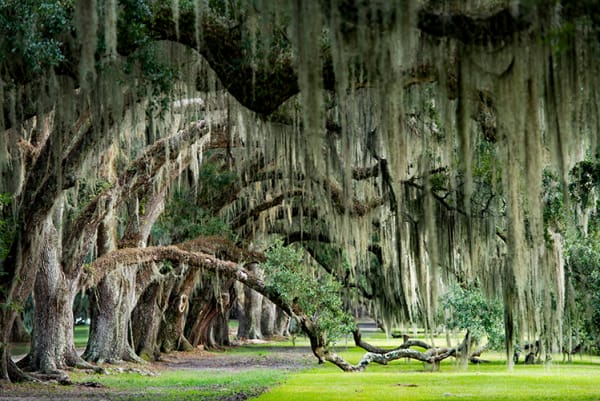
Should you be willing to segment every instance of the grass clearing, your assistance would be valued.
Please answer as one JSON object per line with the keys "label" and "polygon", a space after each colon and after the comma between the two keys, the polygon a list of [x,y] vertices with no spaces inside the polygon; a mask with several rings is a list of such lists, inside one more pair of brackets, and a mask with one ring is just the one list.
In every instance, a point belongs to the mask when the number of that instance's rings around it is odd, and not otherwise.
{"label": "grass clearing", "polygon": [[[330,364],[292,375],[281,385],[258,397],[258,401],[287,400],[342,400],[346,401],[359,400],[396,400],[419,401],[449,399],[496,401],[513,400],[600,400],[600,359],[585,357],[584,361],[578,361],[571,364],[553,363],[549,367],[542,365],[518,365],[510,373],[499,353],[483,354],[488,356],[493,362],[477,365],[471,365],[465,371],[450,359],[442,363],[441,372],[431,372],[429,366],[420,362],[400,360],[385,366],[371,364],[364,373],[345,373]],[[353,347],[340,353],[350,361],[357,362],[364,351]]]}

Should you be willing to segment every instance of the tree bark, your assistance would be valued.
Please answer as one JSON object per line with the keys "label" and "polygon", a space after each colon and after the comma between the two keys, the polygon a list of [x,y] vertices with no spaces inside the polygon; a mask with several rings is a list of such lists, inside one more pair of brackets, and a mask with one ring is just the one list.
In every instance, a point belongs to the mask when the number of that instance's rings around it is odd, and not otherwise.
{"label": "tree bark", "polygon": [[290,317],[283,311],[279,308],[277,308],[276,313],[275,330],[275,334],[281,336],[286,337],[290,337],[289,327],[290,321]]}
{"label": "tree bark", "polygon": [[260,324],[262,336],[266,338],[272,337],[275,333],[275,323],[277,315],[276,306],[266,298],[262,297],[261,315]]}
{"label": "tree bark", "polygon": [[[90,295],[91,321],[89,341],[83,357],[89,361],[114,363],[122,360],[139,362],[144,361],[137,356],[129,338],[130,330],[131,314],[145,285],[136,281],[138,265],[127,265],[116,271],[111,272],[93,289],[89,291]],[[123,239],[119,242],[119,247],[135,246],[140,247],[145,247],[150,233],[150,229],[163,210],[166,185],[157,191],[146,204],[145,212],[137,219],[132,217],[127,225]],[[98,255],[106,254],[116,248],[116,237],[114,211],[107,215],[104,222],[98,229]],[[130,210],[129,216],[136,216],[140,215],[137,202],[132,199],[127,203]]]}
{"label": "tree bark", "polygon": [[191,350],[192,346],[185,336],[184,332],[186,317],[189,310],[189,301],[192,290],[196,281],[197,269],[182,266],[180,270],[185,270],[177,275],[182,278],[177,277],[167,300],[166,308],[160,328],[158,341],[161,351],[168,353],[175,350],[182,350],[187,351]]}
{"label": "tree bark", "polygon": [[137,301],[135,285],[137,265],[123,267],[110,273],[94,288],[88,291],[90,299],[90,314],[91,322],[89,340],[83,358],[90,362],[101,363],[105,362],[112,363],[117,363],[121,361],[134,361],[139,362],[140,358],[136,355],[129,341],[129,335],[131,313]]}
{"label": "tree bark", "polygon": [[[33,324],[30,353],[19,363],[19,367],[48,374],[64,375],[58,371],[71,367],[80,367],[91,368],[79,356],[75,348],[73,332],[74,320],[72,308],[73,302],[78,289],[78,275],[71,276],[64,272],[60,263],[61,245],[60,233],[56,229],[53,218],[49,217],[45,222],[39,258],[40,263],[34,286],[34,303]],[[58,221],[62,221],[59,211]]]}
{"label": "tree bark", "polygon": [[157,343],[161,317],[163,312],[159,305],[160,299],[160,293],[162,285],[159,281],[153,281],[142,294],[138,303],[132,313],[131,322],[132,320],[132,335],[134,348],[136,353],[145,360],[158,360],[160,356],[160,349]]}
{"label": "tree bark", "polygon": [[229,334],[229,312],[236,299],[234,280],[230,279],[224,284],[220,290],[220,297],[213,293],[212,285],[208,284],[198,287],[192,300],[194,307],[191,314],[195,319],[188,319],[188,337],[192,346],[196,347],[200,345],[204,346],[206,349],[219,348],[230,345]]}
{"label": "tree bark", "polygon": [[[261,326],[262,303],[263,299],[261,294],[249,287],[244,287],[244,323],[238,327],[238,338],[249,339],[262,339]],[[262,279],[260,270],[257,264],[252,264],[247,268],[252,274]]]}

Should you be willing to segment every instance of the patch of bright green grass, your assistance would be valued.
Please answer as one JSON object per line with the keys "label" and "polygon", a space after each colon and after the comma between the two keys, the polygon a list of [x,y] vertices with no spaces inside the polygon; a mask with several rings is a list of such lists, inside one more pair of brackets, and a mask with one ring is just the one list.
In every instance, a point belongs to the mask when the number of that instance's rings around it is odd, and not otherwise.
{"label": "patch of bright green grass", "polygon": [[[345,373],[330,364],[292,375],[280,386],[274,388],[256,399],[261,401],[284,400],[290,401],[323,400],[396,400],[417,401],[451,399],[492,401],[525,400],[581,400],[600,400],[600,361],[588,359],[571,364],[554,363],[549,367],[542,365],[518,365],[510,373],[498,354],[492,354],[493,362],[480,365],[470,365],[466,372],[450,359],[442,363],[441,372],[429,372],[429,366],[419,362],[400,360],[385,366],[370,364],[365,372],[355,373]],[[341,354],[350,361],[357,362],[365,351],[351,348]]]}
{"label": "patch of bright green grass", "polygon": [[[85,348],[87,344],[89,333],[89,326],[85,325],[79,325],[74,327],[74,340],[76,348]],[[30,343],[11,343],[10,346],[12,355],[23,355],[28,353],[30,348]]]}
{"label": "patch of bright green grass", "polygon": [[78,348],[82,348],[86,347],[88,339],[89,333],[89,326],[87,325],[79,325],[74,327],[74,338],[75,346]]}

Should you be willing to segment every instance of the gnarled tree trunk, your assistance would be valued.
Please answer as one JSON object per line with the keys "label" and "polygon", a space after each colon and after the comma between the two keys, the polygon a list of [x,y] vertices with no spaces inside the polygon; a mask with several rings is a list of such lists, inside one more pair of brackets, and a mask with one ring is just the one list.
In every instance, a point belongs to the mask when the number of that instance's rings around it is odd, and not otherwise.
{"label": "gnarled tree trunk", "polygon": [[[95,362],[142,361],[136,354],[129,339],[131,314],[146,283],[136,281],[139,265],[128,265],[110,273],[103,279],[90,292],[91,323],[89,341],[84,355],[84,359]],[[163,210],[166,187],[155,193],[147,203],[144,214],[139,219],[131,218],[127,226],[124,237],[119,244],[121,248],[130,246],[139,247],[145,247],[153,224]],[[106,217],[103,223],[98,229],[98,252],[100,256],[117,248],[116,223],[114,212],[110,212]],[[138,216],[138,202],[132,201],[127,203],[130,210],[129,215]]]}
{"label": "gnarled tree trunk", "polygon": [[34,286],[34,303],[33,324],[30,353],[23,360],[19,362],[19,366],[27,370],[39,371],[48,374],[59,374],[58,370],[70,367],[88,367],[79,356],[74,345],[74,320],[72,308],[73,302],[78,289],[79,277],[77,273],[71,275],[63,270],[59,260],[62,248],[61,243],[61,234],[57,231],[52,217],[48,217],[45,223],[39,251],[39,267]]}
{"label": "gnarled tree trunk", "polygon": [[215,294],[213,289],[208,284],[197,288],[192,300],[191,318],[188,318],[188,325],[187,330],[190,343],[195,347],[201,345],[208,349],[221,347],[230,345],[229,334],[229,316],[231,308],[236,302],[236,298],[235,281],[230,279],[224,284],[220,290],[220,294]]}
{"label": "gnarled tree trunk", "polygon": [[106,362],[113,363],[121,361],[140,361],[133,349],[128,339],[130,317],[136,301],[135,285],[137,265],[123,267],[109,274],[94,288],[88,291],[90,299],[90,316],[91,320],[89,340],[83,358],[88,361],[99,363]]}
{"label": "gnarled tree trunk", "polygon": [[161,281],[157,280],[151,283],[142,294],[137,304],[132,313],[131,319],[132,323],[132,337],[135,352],[142,358],[146,360],[157,360],[160,356],[160,349],[157,344],[158,333],[163,312],[159,305],[161,296],[162,286]]}
{"label": "gnarled tree trunk", "polygon": [[189,299],[198,273],[197,269],[182,267],[183,273],[182,278],[177,278],[168,297],[166,299],[166,309],[161,323],[158,340],[161,351],[168,353],[175,350],[183,350],[188,351],[192,349],[192,346],[185,336],[184,331],[186,318],[189,307]]}

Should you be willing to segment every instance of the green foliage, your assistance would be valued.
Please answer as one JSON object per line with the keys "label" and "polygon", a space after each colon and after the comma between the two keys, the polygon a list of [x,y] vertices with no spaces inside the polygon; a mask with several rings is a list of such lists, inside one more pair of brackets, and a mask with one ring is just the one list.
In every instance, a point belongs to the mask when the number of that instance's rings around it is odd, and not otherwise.
{"label": "green foliage", "polygon": [[237,179],[233,172],[221,169],[219,165],[210,163],[203,163],[198,173],[197,188],[182,188],[175,192],[167,204],[164,212],[153,228],[152,234],[155,242],[164,244],[180,242],[202,236],[216,235],[235,240],[236,235],[227,223],[214,209],[216,205],[221,207],[223,203],[220,198],[229,194],[227,190]]}
{"label": "green foliage", "polygon": [[9,62],[14,66],[18,66],[19,71],[11,71],[14,75],[26,79],[38,74],[51,67],[59,65],[65,59],[60,37],[70,33],[72,26],[73,0],[0,0],[0,65]]}
{"label": "green foliage", "polygon": [[565,228],[566,219],[564,207],[564,191],[558,176],[554,173],[546,169],[543,173],[542,183],[544,196],[543,197],[543,218],[545,229],[549,228],[558,232],[563,231]]}
{"label": "green foliage", "polygon": [[147,112],[151,114],[155,112],[165,113],[169,106],[174,88],[174,84],[179,77],[179,71],[174,67],[163,61],[165,56],[160,53],[155,43],[149,41],[149,38],[144,39],[140,38],[144,43],[134,53],[129,56],[125,65],[125,73],[135,75],[135,79],[147,85],[136,85],[139,97],[149,97],[149,103]]}
{"label": "green foliage", "polygon": [[303,261],[302,251],[291,246],[283,246],[282,241],[276,241],[276,243],[266,251],[266,260],[262,265],[265,272],[265,283],[268,289],[280,295],[288,305],[296,305],[308,316],[312,319],[318,332],[326,338],[327,345],[331,345],[352,331],[354,324],[353,320],[343,309],[343,303],[339,295],[341,286],[332,275],[325,273],[319,275],[309,272]]}
{"label": "green foliage", "polygon": [[501,181],[501,165],[497,152],[496,145],[492,142],[485,140],[480,140],[477,144],[476,158],[474,159],[473,174],[473,178],[490,187],[496,188]]}
{"label": "green foliage", "polygon": [[118,42],[118,50],[123,54],[129,54],[124,68],[126,73],[135,75],[135,80],[140,82],[136,85],[138,92],[138,96],[150,98],[147,112],[151,114],[155,112],[163,113],[168,109],[174,87],[174,83],[179,77],[179,71],[167,62],[163,62],[165,55],[160,53],[151,33],[152,18],[163,18],[159,16],[155,16],[152,7],[152,3],[144,0],[120,0],[119,17],[117,22]]}
{"label": "green foliage", "polygon": [[594,232],[587,236],[580,236],[568,244],[566,254],[566,260],[571,276],[571,281],[576,292],[575,306],[577,311],[575,315],[574,323],[582,329],[585,336],[589,338],[595,338],[596,346],[600,346],[598,339],[600,336],[600,232]]}
{"label": "green foliage", "polygon": [[448,329],[469,330],[476,341],[480,341],[485,337],[487,337],[489,347],[493,349],[500,349],[504,344],[504,337],[503,314],[502,306],[500,302],[487,300],[482,293],[477,287],[465,288],[454,284],[442,297],[441,302],[442,310],[449,312],[446,320]]}
{"label": "green foliage", "polygon": [[502,177],[502,169],[495,143],[483,138],[476,143],[476,151],[473,160],[473,167],[472,176],[474,185],[471,202],[474,208],[473,212],[477,213],[483,216],[490,215],[494,216],[501,215],[505,212],[503,203],[496,200],[503,196],[501,183]]}
{"label": "green foliage", "polygon": [[575,201],[581,203],[584,208],[590,206],[593,192],[600,188],[600,162],[595,162],[587,160],[576,164],[570,172],[570,177],[569,190],[570,194]]}
{"label": "green foliage", "polygon": [[195,194],[191,191],[180,191],[175,193],[166,206],[165,211],[155,225],[153,226],[152,233],[155,242],[163,244],[182,242],[188,240],[201,236],[207,236],[216,235],[226,237],[231,239],[235,239],[235,235],[231,228],[221,217],[212,215],[208,210],[196,205]]}
{"label": "green foliage", "polygon": [[199,185],[198,194],[198,203],[207,207],[213,205],[219,196],[223,196],[224,189],[228,188],[236,182],[237,178],[236,174],[234,172],[227,170],[223,170],[220,165],[212,163],[204,163],[201,167],[199,171],[198,181]]}
{"label": "green foliage", "polygon": [[72,199],[71,201],[75,202],[82,207],[84,207],[93,199],[101,193],[106,190],[112,187],[113,184],[110,181],[98,179],[99,180],[89,180],[85,178],[80,178],[78,181],[78,190],[76,194],[77,199]]}
{"label": "green foliage", "polygon": [[[0,193],[0,262],[5,259],[7,256],[15,234],[15,223],[10,206],[11,200],[10,194],[4,193]],[[0,264],[0,276],[2,276],[2,265]]]}
{"label": "green foliage", "polygon": [[429,180],[432,191],[446,191],[449,187],[449,177],[446,171],[437,172],[429,176]]}
{"label": "green foliage", "polygon": [[17,312],[19,312],[19,313],[24,311],[24,306],[21,304],[14,301],[6,303],[3,303],[1,306],[3,309],[10,310]]}
{"label": "green foliage", "polygon": [[148,24],[152,16],[152,11],[147,1],[143,0],[119,0],[119,6],[120,14],[117,22],[118,32],[118,43],[123,46],[130,46],[133,48],[147,44],[150,40],[148,32]]}
{"label": "green foliage", "polygon": [[560,10],[561,20],[559,24],[552,24],[549,30],[543,38],[545,42],[550,44],[555,53],[563,53],[572,50],[574,45],[576,36],[583,31],[588,31],[600,39],[600,14],[597,10],[600,8],[600,0],[529,0],[539,3],[544,7],[553,8],[560,4]]}

